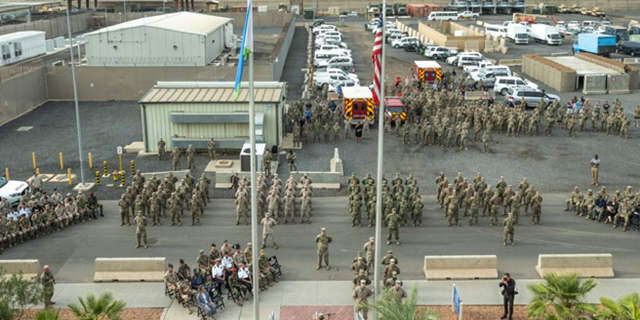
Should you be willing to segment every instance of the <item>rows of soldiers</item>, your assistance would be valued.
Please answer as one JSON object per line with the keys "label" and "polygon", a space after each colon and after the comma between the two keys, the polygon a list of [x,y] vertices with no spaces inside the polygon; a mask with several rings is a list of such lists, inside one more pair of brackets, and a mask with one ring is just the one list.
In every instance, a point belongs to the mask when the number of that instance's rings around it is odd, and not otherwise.
{"label": "rows of soldiers", "polygon": [[[198,288],[204,287],[212,299],[217,294],[221,294],[224,287],[229,291],[235,303],[242,307],[244,301],[249,300],[249,295],[253,295],[254,285],[252,270],[252,244],[248,242],[244,251],[239,244],[231,245],[225,239],[219,250],[214,242],[209,252],[201,250],[195,260],[196,267],[192,269],[181,258],[179,267],[176,271],[170,263],[164,277],[165,285],[169,291],[175,292],[175,299],[183,299],[183,305],[191,312],[189,303]],[[265,291],[279,281],[279,275],[277,270],[271,266],[264,250],[261,250],[259,256],[259,291]]]}
{"label": "rows of soldiers", "polygon": [[459,225],[461,211],[463,217],[469,217],[468,225],[479,226],[479,216],[483,217],[487,214],[490,218],[490,226],[498,225],[498,214],[505,216],[512,212],[514,219],[514,224],[519,225],[520,213],[522,208],[526,217],[530,208],[532,215],[531,224],[541,224],[541,211],[543,199],[539,192],[525,178],[519,183],[517,191],[512,185],[508,185],[504,177],[501,177],[494,187],[487,184],[484,177],[478,172],[471,182],[460,173],[451,182],[442,172],[435,179],[437,190],[437,199],[441,209],[444,209],[448,226]]}
{"label": "rows of soldiers", "polygon": [[197,182],[188,172],[180,182],[170,171],[162,181],[154,174],[147,180],[138,169],[131,184],[122,195],[118,203],[121,219],[121,226],[130,224],[130,218],[139,212],[143,212],[143,216],[151,218],[153,227],[162,225],[162,218],[167,218],[167,212],[171,213],[171,226],[176,225],[181,226],[185,209],[190,211],[193,225],[200,225],[200,218],[204,217],[204,210],[210,201],[209,188],[211,181],[204,173]]}
{"label": "rows of soldiers", "polygon": [[[354,299],[354,308],[356,313],[362,312],[364,319],[367,319],[368,308],[363,304],[367,302],[367,298],[371,295],[371,290],[366,287],[372,283],[369,276],[373,269],[375,254],[375,238],[372,237],[363,245],[364,257],[360,251],[353,260],[351,269],[354,273],[353,284],[354,285],[352,296]],[[401,301],[407,297],[406,291],[402,288],[402,282],[399,278],[401,271],[398,266],[399,260],[390,249],[382,259],[381,264],[383,267],[383,278],[382,282],[385,288],[389,290],[395,298]]]}
{"label": "rows of soldiers", "polygon": [[[261,173],[256,180],[257,190],[257,210],[259,218],[264,218],[266,213],[279,224],[282,219],[284,224],[292,223],[296,225],[296,219],[300,217],[300,224],[305,223],[310,224],[313,209],[312,204],[313,191],[312,182],[305,172],[297,182],[292,175],[283,183],[278,174],[274,174],[269,184],[266,176]],[[251,204],[250,193],[250,182],[245,175],[239,182],[237,190],[235,194],[236,216],[236,225],[240,224],[240,220],[244,220],[245,225],[249,225]]]}
{"label": "rows of soldiers", "polygon": [[595,194],[589,188],[585,194],[581,193],[579,187],[576,186],[570,196],[565,202],[566,205],[563,211],[572,211],[577,216],[584,217],[588,220],[596,220],[599,222],[612,223],[614,229],[618,227],[619,222],[623,221],[622,231],[626,232],[629,226],[631,217],[634,212],[640,212],[640,189],[634,194],[632,186],[627,186],[624,192],[617,190],[610,197],[604,186]]}
{"label": "rows of soldiers", "polygon": [[77,224],[91,221],[98,218],[98,215],[103,216],[102,207],[98,202],[97,198],[91,191],[87,196],[81,191],[74,197],[70,192],[64,197],[56,190],[50,195],[40,189],[35,189],[32,194],[25,190],[17,208],[13,208],[11,204],[4,197],[0,202],[0,254],[5,246],[10,248],[26,241],[50,234],[54,231],[59,231]]}

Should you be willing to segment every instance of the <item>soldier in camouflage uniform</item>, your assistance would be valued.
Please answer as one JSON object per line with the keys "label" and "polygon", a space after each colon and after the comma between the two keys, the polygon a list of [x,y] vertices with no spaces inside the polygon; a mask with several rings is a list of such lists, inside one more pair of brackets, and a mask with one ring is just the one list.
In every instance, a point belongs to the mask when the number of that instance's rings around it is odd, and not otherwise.
{"label": "soldier in camouflage uniform", "polygon": [[470,227],[474,222],[477,227],[479,224],[478,220],[479,208],[480,203],[478,195],[475,191],[471,193],[472,195],[467,200],[467,205],[469,212],[470,218],[468,223]]}
{"label": "soldier in camouflage uniform", "polygon": [[540,220],[541,214],[541,206],[543,199],[540,195],[541,194],[537,191],[531,201],[532,215],[532,222],[530,223],[535,224],[536,222],[539,226],[541,224]]}
{"label": "soldier in camouflage uniform", "polygon": [[515,224],[515,220],[513,218],[513,214],[509,213],[507,218],[503,221],[504,228],[503,235],[503,245],[506,246],[507,244],[507,238],[509,237],[511,241],[511,245],[514,246],[515,244],[514,239],[515,227],[514,229]]}
{"label": "soldier in camouflage uniform", "polygon": [[395,235],[396,243],[396,245],[400,245],[399,239],[399,235],[400,217],[398,216],[395,208],[393,208],[391,214],[386,218],[388,225],[388,229],[387,244],[388,246],[393,235]]}
{"label": "soldier in camouflage uniform", "polygon": [[413,218],[413,226],[415,227],[418,222],[420,227],[422,227],[423,226],[422,219],[424,204],[422,203],[420,198],[416,198],[416,199],[412,206]]}

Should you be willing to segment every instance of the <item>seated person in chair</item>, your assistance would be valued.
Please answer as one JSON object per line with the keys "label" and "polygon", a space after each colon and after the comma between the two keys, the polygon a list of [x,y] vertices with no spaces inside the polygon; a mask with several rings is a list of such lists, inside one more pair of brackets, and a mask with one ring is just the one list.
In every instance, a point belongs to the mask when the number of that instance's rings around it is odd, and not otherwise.
{"label": "seated person in chair", "polygon": [[190,305],[194,295],[196,294],[195,290],[191,290],[191,283],[186,278],[178,283],[178,288],[180,296],[181,299],[184,306],[189,314],[192,314],[192,310],[190,309]]}
{"label": "seated person in chair", "polygon": [[177,299],[176,291],[177,293],[177,288],[178,278],[172,264],[168,264],[168,269],[165,274],[164,277],[164,282],[166,287],[168,291],[172,292]]}
{"label": "seated person in chair", "polygon": [[201,309],[204,314],[204,316],[209,318],[212,320],[216,320],[215,316],[216,312],[216,307],[206,290],[205,286],[198,287],[198,292],[196,298],[197,303],[199,308]]}
{"label": "seated person in chair", "polygon": [[607,203],[605,214],[605,223],[609,223],[612,222],[613,217],[618,214],[619,203],[618,203],[616,198],[614,195],[611,200]]}
{"label": "seated person in chair", "polygon": [[238,271],[238,276],[241,284],[245,286],[249,292],[252,292],[253,288],[253,284],[251,274],[249,269],[246,264],[247,263],[242,263]]}

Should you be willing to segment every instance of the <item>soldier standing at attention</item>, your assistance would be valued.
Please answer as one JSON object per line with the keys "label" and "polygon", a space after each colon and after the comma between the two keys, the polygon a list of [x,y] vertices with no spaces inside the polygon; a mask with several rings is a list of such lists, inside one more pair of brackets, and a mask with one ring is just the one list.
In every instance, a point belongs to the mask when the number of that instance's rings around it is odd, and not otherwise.
{"label": "soldier standing at attention", "polygon": [[160,140],[158,142],[158,160],[164,160],[165,156],[165,148],[166,144],[161,137]]}
{"label": "soldier standing at attention", "polygon": [[591,160],[590,165],[591,163],[591,171],[593,180],[592,181],[592,185],[596,185],[597,186],[599,182],[598,183],[599,170],[599,166],[601,162],[598,155],[596,154]]}
{"label": "soldier standing at attention", "polygon": [[136,234],[137,242],[136,249],[140,247],[141,246],[141,242],[144,242],[144,249],[148,248],[147,241],[147,235],[146,230],[147,222],[147,218],[143,216],[142,211],[138,211],[137,215],[135,219],[136,225]]}
{"label": "soldier standing at attention", "polygon": [[195,171],[196,170],[195,165],[195,157],[197,152],[196,152],[195,148],[191,145],[190,144],[186,152],[187,154],[188,169],[191,170]]}
{"label": "soldier standing at attention", "polygon": [[212,136],[209,141],[207,147],[209,156],[210,156],[211,161],[217,160],[216,148],[216,144],[214,139]]}
{"label": "soldier standing at attention", "polygon": [[368,320],[368,308],[365,304],[368,302],[368,298],[373,294],[372,290],[366,287],[366,280],[360,280],[360,286],[356,288],[353,292],[352,296],[354,300],[355,306],[354,304],[354,309],[355,313],[361,312],[364,320]]}
{"label": "soldier standing at attention", "polygon": [[322,267],[323,258],[326,266],[326,270],[330,270],[329,261],[329,252],[328,254],[329,245],[332,241],[332,237],[328,236],[325,228],[321,228],[320,234],[316,236],[315,241],[318,247],[318,262],[317,271]]}
{"label": "soldier standing at attention", "polygon": [[269,177],[271,176],[271,161],[273,160],[270,152],[268,151],[266,151],[263,157],[263,169],[264,171],[266,176]]}
{"label": "soldier standing at attention", "polygon": [[375,259],[375,239],[374,237],[370,237],[368,242],[364,244],[363,248],[363,252],[364,250],[366,254],[366,259],[368,268],[367,273],[370,272],[372,267],[373,267]]}
{"label": "soldier standing at attention", "polygon": [[172,161],[172,165],[173,171],[177,171],[179,169],[180,165],[181,151],[176,147],[175,146],[171,155]]}
{"label": "soldier standing at attention", "polygon": [[277,250],[277,246],[273,234],[273,227],[278,223],[273,219],[271,218],[269,213],[266,213],[265,218],[262,219],[260,223],[263,225],[262,248],[263,250],[266,246],[266,242],[269,237],[273,243],[275,249]]}
{"label": "soldier standing at attention", "polygon": [[340,136],[341,130],[339,125],[337,121],[332,128],[333,134],[333,143],[335,144],[340,142]]}
{"label": "soldier standing at attention", "polygon": [[43,287],[44,303],[46,309],[50,308],[55,302],[51,300],[54,293],[54,286],[56,283],[56,281],[50,270],[50,267],[46,264],[43,269],[44,271],[40,277],[40,282]]}
{"label": "soldier standing at attention", "polygon": [[536,224],[541,225],[540,219],[541,215],[541,206],[543,199],[540,195],[539,191],[537,191],[531,201],[532,215],[532,220],[531,224]]}
{"label": "soldier standing at attention", "polygon": [[291,150],[290,149],[286,157],[287,160],[289,165],[289,169],[291,172],[298,171],[297,168],[296,163],[297,155]]}
{"label": "soldier standing at attention", "polygon": [[347,119],[345,119],[344,122],[344,127],[345,139],[350,139],[351,123],[351,121]]}
{"label": "soldier standing at attention", "polygon": [[125,225],[125,221],[126,221],[126,225],[130,225],[129,214],[129,204],[125,194],[123,193],[118,203],[119,209],[120,207],[121,223],[120,227],[121,226]]}
{"label": "soldier standing at attention", "polygon": [[398,246],[400,245],[399,238],[399,232],[400,216],[398,216],[395,208],[393,208],[390,215],[388,215],[386,219],[388,224],[387,246],[388,245],[390,245],[390,241],[393,235],[395,235],[396,243],[397,247]]}
{"label": "soldier standing at attention", "polygon": [[503,246],[507,246],[507,237],[509,236],[511,241],[511,245],[515,247],[514,236],[514,231],[515,221],[513,218],[513,214],[509,213],[507,218],[503,221],[504,226],[503,237]]}

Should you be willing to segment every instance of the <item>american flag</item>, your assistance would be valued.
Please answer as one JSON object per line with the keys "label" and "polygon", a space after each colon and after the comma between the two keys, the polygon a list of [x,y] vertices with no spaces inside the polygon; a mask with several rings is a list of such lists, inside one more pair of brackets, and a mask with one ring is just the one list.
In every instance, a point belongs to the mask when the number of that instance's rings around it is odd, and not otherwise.
{"label": "american flag", "polygon": [[383,21],[382,16],[379,20],[378,28],[376,32],[372,54],[374,74],[373,93],[373,98],[376,105],[380,106],[381,90],[381,65],[382,61],[383,31]]}

